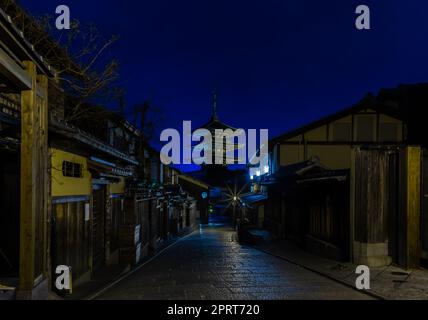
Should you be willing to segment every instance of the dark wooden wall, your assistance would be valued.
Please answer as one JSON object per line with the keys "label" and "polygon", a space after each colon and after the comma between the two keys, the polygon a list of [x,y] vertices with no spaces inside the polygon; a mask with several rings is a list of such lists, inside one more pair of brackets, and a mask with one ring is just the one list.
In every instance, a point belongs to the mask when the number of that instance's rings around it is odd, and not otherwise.
{"label": "dark wooden wall", "polygon": [[364,243],[380,243],[388,241],[388,230],[387,226],[389,205],[389,189],[396,187],[389,184],[390,176],[390,169],[395,173],[395,168],[390,166],[389,157],[388,152],[381,150],[367,150],[361,149],[356,151],[355,170],[356,181],[355,186],[355,240]]}

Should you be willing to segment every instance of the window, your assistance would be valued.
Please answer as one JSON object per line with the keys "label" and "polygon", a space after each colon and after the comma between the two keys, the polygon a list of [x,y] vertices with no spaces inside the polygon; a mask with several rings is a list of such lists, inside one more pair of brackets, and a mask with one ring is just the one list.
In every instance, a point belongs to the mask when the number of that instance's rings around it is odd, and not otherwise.
{"label": "window", "polygon": [[395,142],[399,139],[398,138],[399,127],[397,123],[381,123],[379,127],[380,132],[379,133],[379,138],[381,142]]}
{"label": "window", "polygon": [[334,142],[347,142],[351,141],[352,138],[351,133],[351,123],[348,123],[344,122],[342,123],[334,123],[332,127],[333,131],[333,135],[332,137]]}
{"label": "window", "polygon": [[82,166],[81,164],[67,161],[63,161],[62,168],[62,170],[63,176],[68,177],[80,178],[83,177],[82,172]]}
{"label": "window", "polygon": [[355,119],[356,121],[356,140],[360,142],[370,142],[375,141],[375,122],[376,118],[375,115],[357,115]]}

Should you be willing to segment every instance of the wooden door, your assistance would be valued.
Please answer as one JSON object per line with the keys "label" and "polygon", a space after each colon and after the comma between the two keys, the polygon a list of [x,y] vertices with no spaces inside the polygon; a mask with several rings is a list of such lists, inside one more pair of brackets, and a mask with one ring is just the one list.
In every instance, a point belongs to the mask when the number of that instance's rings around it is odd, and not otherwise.
{"label": "wooden door", "polygon": [[93,270],[95,271],[100,269],[104,265],[105,261],[105,197],[105,191],[104,186],[100,188],[95,188],[93,191],[93,225],[92,229],[93,245]]}
{"label": "wooden door", "polygon": [[111,199],[111,211],[110,224],[109,222],[110,228],[110,252],[114,253],[113,252],[119,249],[119,232],[120,218],[122,215],[123,202],[123,198],[119,197],[116,197]]}
{"label": "wooden door", "polygon": [[77,202],[57,203],[53,204],[53,217],[52,240],[51,244],[52,248],[52,271],[54,272],[57,266],[61,265],[72,266],[73,281],[77,279],[89,271],[89,222],[86,218],[85,209],[87,201],[75,201]]}

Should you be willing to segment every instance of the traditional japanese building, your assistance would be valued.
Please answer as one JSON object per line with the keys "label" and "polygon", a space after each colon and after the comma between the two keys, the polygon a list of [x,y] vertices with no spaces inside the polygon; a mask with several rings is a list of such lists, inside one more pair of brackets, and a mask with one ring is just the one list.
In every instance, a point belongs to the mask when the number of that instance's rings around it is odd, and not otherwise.
{"label": "traditional japanese building", "polygon": [[[198,151],[203,149],[208,150],[211,155],[211,161],[208,163],[204,162],[201,166],[201,171],[195,173],[198,177],[204,180],[212,186],[224,186],[225,182],[230,178],[230,173],[227,166],[239,163],[239,150],[245,150],[246,141],[240,141],[237,137],[237,129],[221,121],[218,115],[217,110],[218,101],[217,100],[217,92],[215,91],[212,98],[212,112],[210,120],[199,128],[198,130],[205,130],[210,133],[212,139],[210,139],[211,143],[204,141],[202,143],[192,147],[194,152],[197,147]],[[230,150],[227,150],[228,143]]]}
{"label": "traditional japanese building", "polygon": [[119,237],[120,219],[122,215],[126,184],[135,177],[136,166],[139,165],[135,151],[139,135],[138,131],[126,122],[112,113],[107,117],[97,120],[97,127],[93,129],[91,134],[62,120],[52,116],[50,122],[51,171],[52,223],[52,266],[62,265],[73,266],[74,285],[83,280],[87,280],[103,266],[118,263],[120,246]]}
{"label": "traditional japanese building", "polygon": [[235,164],[239,164],[239,151],[245,150],[246,141],[246,137],[244,136],[245,141],[241,141],[238,135],[239,130],[221,121],[218,115],[217,110],[218,101],[217,100],[217,92],[215,91],[212,98],[212,114],[210,120],[199,128],[200,129],[205,130],[211,134],[211,145],[206,145],[210,142],[203,143],[193,147],[195,152],[195,148],[208,150],[211,154],[211,160],[209,163],[203,162],[202,167],[213,171],[225,169],[227,165]]}
{"label": "traditional japanese building", "polygon": [[[204,164],[204,166],[209,166],[212,168],[216,166],[225,166],[228,164],[233,164],[237,162],[235,156],[235,151],[245,146],[234,141],[233,145],[234,149],[232,154],[229,154],[226,145],[227,139],[230,139],[234,137],[234,134],[237,129],[221,121],[218,116],[217,111],[217,92],[215,91],[212,98],[212,113],[210,121],[204,124],[200,129],[205,129],[209,131],[213,139],[211,148],[209,147],[212,153],[212,159],[211,164]],[[216,159],[216,153],[221,155],[220,159]],[[221,132],[219,136],[218,132]]]}
{"label": "traditional japanese building", "polygon": [[339,260],[351,260],[355,262],[374,266],[387,265],[392,262],[408,267],[418,265],[421,256],[419,228],[420,224],[421,146],[410,145],[407,136],[407,119],[399,109],[380,102],[374,95],[369,95],[356,105],[280,136],[270,141],[270,171],[255,180],[254,190],[267,194],[268,198],[263,205],[264,226],[277,236],[293,240],[309,251]]}
{"label": "traditional japanese building", "polygon": [[49,196],[49,178],[47,169],[49,161],[48,138],[48,109],[49,91],[55,72],[34,49],[27,41],[13,23],[9,16],[0,9],[0,185],[1,191],[0,214],[0,277],[6,277],[7,285],[19,288],[20,297],[25,298],[44,297],[49,285],[49,264],[48,260],[49,242],[46,223],[48,218]]}
{"label": "traditional japanese building", "polygon": [[[218,102],[217,93],[215,90],[212,97],[212,112],[210,120],[199,128],[210,133],[212,138],[210,146],[208,142],[197,145],[196,148],[208,150],[212,156],[210,163],[203,163],[200,170],[187,173],[187,179],[184,175],[182,179],[184,185],[193,180],[203,184],[199,186],[200,191],[199,198],[201,200],[201,194],[208,193],[207,200],[207,206],[201,209],[201,221],[208,224],[209,212],[209,208],[208,204],[211,202],[213,208],[217,202],[221,201],[225,191],[227,191],[228,186],[237,182],[242,186],[239,189],[247,182],[248,178],[245,170],[230,170],[229,166],[239,162],[239,152],[242,151],[246,152],[246,141],[240,141],[237,135],[237,129],[227,124],[221,120],[218,115]],[[229,145],[230,150],[226,149]],[[193,151],[195,150],[195,146],[193,146]]]}
{"label": "traditional japanese building", "polygon": [[[178,184],[181,173],[162,164],[158,152],[144,143],[140,132],[119,114],[106,110],[103,106],[84,105],[85,111],[80,119],[70,121],[67,116],[72,100],[62,88],[55,72],[35,50],[13,23],[12,19],[0,9],[0,184],[1,191],[0,212],[0,273],[1,301],[4,292],[9,292],[6,298],[45,299],[53,292],[58,292],[55,283],[57,266],[71,267],[71,288],[96,277],[100,270],[112,264],[136,264],[146,255],[157,251],[158,246],[170,238],[190,231],[197,226],[198,220],[197,200]],[[23,18],[33,23],[32,19],[23,13]],[[12,10],[21,10],[16,5]]]}

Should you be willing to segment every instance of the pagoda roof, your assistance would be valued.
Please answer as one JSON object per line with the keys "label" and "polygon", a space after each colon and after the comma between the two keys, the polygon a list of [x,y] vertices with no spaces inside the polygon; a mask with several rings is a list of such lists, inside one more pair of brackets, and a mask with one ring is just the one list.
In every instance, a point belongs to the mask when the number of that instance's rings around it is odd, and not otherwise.
{"label": "pagoda roof", "polygon": [[229,129],[233,130],[237,130],[237,129],[226,124],[218,119],[219,118],[214,119],[212,118],[208,123],[204,124],[201,128],[203,128],[212,131],[216,129],[220,129],[224,130]]}
{"label": "pagoda roof", "polygon": [[218,116],[217,113],[217,93],[218,92],[214,91],[212,101],[212,115],[210,121],[203,125],[201,128],[206,129],[212,132],[213,131],[217,129],[221,129],[223,130],[230,129],[235,131],[237,129],[224,123],[224,122],[220,121]]}

